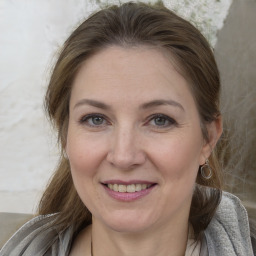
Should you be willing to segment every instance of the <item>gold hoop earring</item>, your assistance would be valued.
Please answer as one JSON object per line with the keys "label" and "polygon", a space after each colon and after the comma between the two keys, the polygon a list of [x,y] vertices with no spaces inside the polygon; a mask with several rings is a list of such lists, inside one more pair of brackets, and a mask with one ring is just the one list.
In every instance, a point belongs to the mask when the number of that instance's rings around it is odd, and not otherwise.
{"label": "gold hoop earring", "polygon": [[206,161],[204,165],[200,166],[200,172],[203,178],[207,180],[208,180],[212,177],[213,173],[211,168],[210,168],[208,159],[206,159]]}

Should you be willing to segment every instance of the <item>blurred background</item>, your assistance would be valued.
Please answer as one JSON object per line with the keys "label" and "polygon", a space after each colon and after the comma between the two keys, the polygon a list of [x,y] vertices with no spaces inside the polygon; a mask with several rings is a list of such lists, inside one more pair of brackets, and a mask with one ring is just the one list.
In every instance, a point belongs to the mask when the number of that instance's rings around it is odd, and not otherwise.
{"label": "blurred background", "polygon": [[[45,117],[43,107],[43,99],[50,73],[59,50],[68,35],[79,25],[82,20],[105,4],[117,3],[119,1],[88,0],[53,0],[0,0],[0,7],[0,163],[0,212],[35,213],[39,198],[55,168],[59,152],[55,134]],[[165,5],[196,25],[207,38],[213,47],[220,70],[223,84],[221,107],[224,115],[224,133],[220,146],[220,154],[225,175],[225,188],[239,196],[251,212],[256,208],[256,104],[256,36],[255,28],[256,24],[256,0],[164,0]]]}

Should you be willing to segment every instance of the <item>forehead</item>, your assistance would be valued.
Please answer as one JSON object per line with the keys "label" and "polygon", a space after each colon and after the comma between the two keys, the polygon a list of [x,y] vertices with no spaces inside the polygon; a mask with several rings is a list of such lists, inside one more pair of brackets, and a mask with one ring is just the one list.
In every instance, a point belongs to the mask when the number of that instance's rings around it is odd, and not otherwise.
{"label": "forehead", "polygon": [[112,100],[117,100],[122,98],[126,102],[131,95],[139,100],[151,100],[156,97],[165,97],[169,96],[182,99],[188,97],[192,98],[187,81],[177,70],[168,57],[161,51],[154,48],[146,47],[141,47],[125,48],[116,46],[112,46],[102,50],[84,62],[76,76],[73,85],[71,97],[71,104],[73,98],[85,97],[86,96],[101,98],[107,97]]}

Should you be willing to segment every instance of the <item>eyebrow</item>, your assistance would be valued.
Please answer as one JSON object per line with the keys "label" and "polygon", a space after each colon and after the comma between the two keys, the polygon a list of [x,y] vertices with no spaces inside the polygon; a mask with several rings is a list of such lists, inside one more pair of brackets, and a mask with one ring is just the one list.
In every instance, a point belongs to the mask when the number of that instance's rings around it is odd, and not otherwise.
{"label": "eyebrow", "polygon": [[[157,100],[154,100],[143,104],[138,108],[143,109],[147,109],[159,106],[165,105],[169,105],[180,108],[181,110],[185,111],[182,105],[179,103],[173,100],[168,100],[161,99]],[[106,110],[110,110],[111,108],[111,106],[99,101],[90,99],[82,99],[75,104],[74,109],[80,106],[84,105],[88,105],[96,107],[102,109]]]}
{"label": "eyebrow", "polygon": [[79,101],[75,104],[74,109],[80,106],[84,105],[88,105],[96,107],[102,109],[107,110],[111,109],[110,105],[108,105],[104,103],[94,100],[90,99],[83,99]]}
{"label": "eyebrow", "polygon": [[185,111],[183,106],[179,103],[173,100],[165,100],[159,99],[161,100],[154,100],[147,103],[145,103],[139,108],[144,109],[146,109],[155,107],[165,105],[169,105],[180,108],[181,110]]}

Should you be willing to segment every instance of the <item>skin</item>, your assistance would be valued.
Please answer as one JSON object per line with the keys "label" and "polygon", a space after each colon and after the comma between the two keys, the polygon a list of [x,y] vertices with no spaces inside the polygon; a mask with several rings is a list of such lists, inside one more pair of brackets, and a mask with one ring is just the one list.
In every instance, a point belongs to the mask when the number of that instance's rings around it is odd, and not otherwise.
{"label": "skin", "polygon": [[[207,126],[210,140],[206,143],[202,134],[199,115],[187,81],[176,70],[160,51],[146,47],[124,48],[113,46],[103,50],[86,61],[78,73],[73,84],[70,102],[70,112],[66,150],[69,158],[73,180],[79,195],[83,202],[91,212],[93,217],[92,227],[81,232],[74,243],[71,255],[91,255],[87,247],[92,236],[94,256],[119,255],[129,256],[134,255],[176,255],[184,255],[187,241],[189,211],[196,178],[199,166],[205,163],[216,143],[221,133],[221,119],[216,120]],[[137,200],[129,202],[119,201],[110,197],[101,182],[113,179],[125,181],[140,180],[152,182],[156,184],[149,194]],[[162,104],[146,104],[161,100]],[[100,103],[106,104],[109,108],[104,108]],[[172,104],[163,104],[163,100]],[[159,119],[155,114],[162,114]],[[91,103],[96,100],[98,104]]]}

